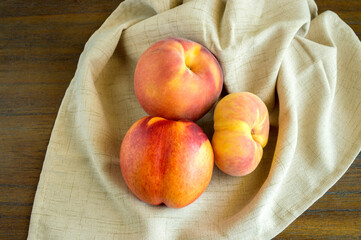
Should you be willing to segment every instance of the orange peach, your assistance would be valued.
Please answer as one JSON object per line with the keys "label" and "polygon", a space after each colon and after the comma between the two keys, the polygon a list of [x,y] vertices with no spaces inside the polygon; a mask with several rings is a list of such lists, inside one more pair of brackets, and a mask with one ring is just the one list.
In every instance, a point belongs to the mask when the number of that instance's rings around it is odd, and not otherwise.
{"label": "orange peach", "polygon": [[213,150],[210,142],[205,134],[198,125],[190,121],[177,121],[169,120],[159,117],[144,117],[134,123],[125,136],[122,143],[120,151],[120,165],[122,174],[125,181],[130,190],[141,200],[152,205],[157,205],[164,204],[169,207],[176,208],[184,207],[194,201],[201,195],[208,185],[211,179],[214,162]]}
{"label": "orange peach", "polygon": [[214,114],[214,134],[212,139],[212,143],[215,157],[215,162],[219,169],[230,175],[237,176],[243,176],[249,174],[258,166],[263,154],[263,149],[267,144],[269,133],[269,116],[267,108],[261,99],[252,93],[243,92],[232,93],[224,97],[216,106]]}
{"label": "orange peach", "polygon": [[218,62],[211,52],[201,45],[195,42],[189,40],[178,38],[167,38],[153,44],[143,53],[138,62],[135,70],[134,81],[135,94],[140,104],[147,113],[152,116],[158,116],[173,120],[177,120],[181,119],[194,121],[200,118],[209,111],[220,95],[223,83],[223,77],[221,68]]}

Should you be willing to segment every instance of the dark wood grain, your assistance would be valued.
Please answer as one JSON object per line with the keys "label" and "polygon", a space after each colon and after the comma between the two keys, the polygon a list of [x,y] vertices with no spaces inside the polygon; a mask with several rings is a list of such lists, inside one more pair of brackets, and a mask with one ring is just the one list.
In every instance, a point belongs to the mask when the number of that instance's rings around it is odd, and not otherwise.
{"label": "dark wood grain", "polygon": [[[58,109],[67,87],[74,74],[79,56],[87,40],[119,4],[119,0],[98,1],[92,0],[35,0],[31,1],[19,0],[0,0],[0,239],[26,239],[33,201],[47,146]],[[361,189],[360,185],[361,173],[361,156],[359,155],[345,175],[328,192],[278,236],[276,239],[354,239],[361,237]],[[361,38],[361,0],[318,0],[319,13],[329,9],[335,11]]]}
{"label": "dark wood grain", "polygon": [[[342,178],[321,198],[316,202],[304,213],[299,217],[280,234],[274,239],[354,239],[361,239],[361,233],[361,154],[359,154],[351,166]],[[319,13],[329,10],[333,11],[352,28],[360,40],[361,38],[361,0],[316,0]]]}
{"label": "dark wood grain", "polygon": [[111,12],[118,6],[119,1],[95,1],[91,0],[79,1],[37,1],[14,0],[10,1],[0,1],[0,239],[26,239],[28,230],[33,201],[47,146],[58,109],[67,87],[74,74],[79,56],[83,49],[86,42],[93,32],[98,29]]}

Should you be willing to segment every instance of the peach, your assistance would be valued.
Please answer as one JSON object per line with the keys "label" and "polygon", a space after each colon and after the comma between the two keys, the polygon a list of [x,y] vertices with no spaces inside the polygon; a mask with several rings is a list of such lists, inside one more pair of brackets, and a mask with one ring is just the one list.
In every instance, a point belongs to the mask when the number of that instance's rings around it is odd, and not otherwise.
{"label": "peach", "polygon": [[258,165],[261,160],[263,153],[263,149],[267,144],[269,133],[269,116],[267,108],[261,99],[252,93],[243,92],[232,93],[224,97],[216,106],[214,114],[214,134],[212,139],[212,143],[217,167],[227,174],[234,176],[243,176],[252,172]]}
{"label": "peach", "polygon": [[220,95],[223,84],[223,77],[221,68],[218,62],[211,52],[201,45],[195,42],[189,40],[178,38],[167,38],[153,44],[143,53],[138,62],[135,70],[134,81],[135,94],[140,104],[149,115],[162,117],[173,120],[177,120],[181,119],[194,121],[200,118],[209,111]]}
{"label": "peach", "polygon": [[198,125],[190,121],[185,121],[181,120],[177,121],[169,120],[159,117],[151,117],[147,116],[140,119],[132,125],[126,134],[122,142],[120,152],[120,164],[122,175],[129,189],[141,200],[152,205],[157,205],[164,204],[169,207],[176,208],[184,207],[196,200],[201,195],[208,185],[211,179],[214,162],[213,150],[210,142],[205,134]]}

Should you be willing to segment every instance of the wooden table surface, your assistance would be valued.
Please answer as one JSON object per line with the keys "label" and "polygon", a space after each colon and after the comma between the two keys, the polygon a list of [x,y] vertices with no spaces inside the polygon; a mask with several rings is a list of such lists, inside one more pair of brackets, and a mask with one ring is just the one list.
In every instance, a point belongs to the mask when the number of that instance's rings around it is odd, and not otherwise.
{"label": "wooden table surface", "polygon": [[[1,0],[0,5],[0,239],[26,239],[34,197],[51,131],[62,99],[76,68],[78,59],[87,40],[117,6],[120,0],[99,1],[95,0]],[[344,176],[320,199],[279,235],[276,239],[361,239],[361,156],[359,155]],[[326,10],[333,10],[353,29],[360,39],[361,35],[361,0],[316,0],[320,13]]]}

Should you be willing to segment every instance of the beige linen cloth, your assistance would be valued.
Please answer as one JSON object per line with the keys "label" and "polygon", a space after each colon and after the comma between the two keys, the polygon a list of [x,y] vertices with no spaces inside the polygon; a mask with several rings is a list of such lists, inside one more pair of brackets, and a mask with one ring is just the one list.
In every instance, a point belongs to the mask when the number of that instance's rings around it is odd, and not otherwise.
{"label": "beige linen cloth", "polygon": [[[263,239],[269,239],[277,235],[327,191],[345,172],[360,151],[361,139],[361,43],[351,29],[334,12],[326,12],[318,16],[316,4],[311,0],[254,0],[223,1],[211,0],[177,1],[173,0],[151,1],[127,0],[120,5],[88,41],[80,58],[77,70],[67,90],[58,114],[48,147],[33,207],[28,239]],[[261,97],[270,111],[272,128],[263,159],[256,171],[245,177],[232,177],[223,173],[215,167],[212,179],[207,189],[193,204],[181,209],[172,209],[162,206],[151,206],[140,201],[129,191],[122,178],[119,165],[119,150],[123,137],[128,129],[136,120],[145,115],[134,94],[133,77],[135,66],[141,54],[154,42],[171,36],[186,38],[203,44],[217,57],[224,71],[225,88],[227,92],[250,91]],[[211,138],[212,135],[212,111],[197,122]]]}

